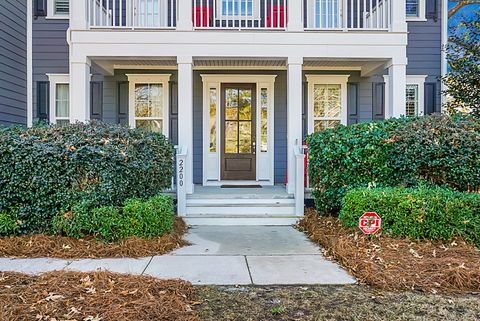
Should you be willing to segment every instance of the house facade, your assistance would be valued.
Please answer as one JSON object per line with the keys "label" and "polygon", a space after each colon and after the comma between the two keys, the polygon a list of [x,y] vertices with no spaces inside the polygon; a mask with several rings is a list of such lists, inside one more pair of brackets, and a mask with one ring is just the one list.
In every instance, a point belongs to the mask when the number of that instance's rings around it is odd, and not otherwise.
{"label": "house facade", "polygon": [[304,140],[307,134],[341,124],[349,124],[392,117],[422,115],[441,111],[440,77],[444,71],[441,48],[445,39],[446,1],[433,0],[76,0],[36,0],[27,2],[25,35],[32,34],[25,55],[30,57],[30,71],[25,70],[26,86],[25,124],[40,119],[57,124],[95,119],[161,132],[177,147],[175,190],[177,194],[178,212],[193,224],[289,224],[302,215],[306,189]]}

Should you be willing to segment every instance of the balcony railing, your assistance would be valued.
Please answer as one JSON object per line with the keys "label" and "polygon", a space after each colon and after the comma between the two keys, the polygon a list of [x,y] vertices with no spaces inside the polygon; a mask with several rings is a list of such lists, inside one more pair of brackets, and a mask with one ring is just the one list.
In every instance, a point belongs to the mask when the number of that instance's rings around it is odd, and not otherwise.
{"label": "balcony railing", "polygon": [[88,0],[88,5],[87,12],[89,24],[91,28],[126,28],[139,29],[143,28],[154,29],[175,29],[177,19],[176,15],[177,7],[177,0]]}
{"label": "balcony railing", "polygon": [[90,28],[175,29],[180,15],[191,15],[193,29],[235,29],[286,30],[288,26],[288,3],[292,1],[303,1],[303,26],[305,30],[389,30],[392,19],[392,0],[192,0],[191,13],[178,12],[179,5],[178,1],[189,1],[187,0],[88,0],[87,14]]}
{"label": "balcony railing", "polygon": [[306,8],[304,20],[304,26],[306,30],[363,30],[367,29],[374,30],[388,30],[391,22],[391,0],[306,0],[306,3],[311,3]]}

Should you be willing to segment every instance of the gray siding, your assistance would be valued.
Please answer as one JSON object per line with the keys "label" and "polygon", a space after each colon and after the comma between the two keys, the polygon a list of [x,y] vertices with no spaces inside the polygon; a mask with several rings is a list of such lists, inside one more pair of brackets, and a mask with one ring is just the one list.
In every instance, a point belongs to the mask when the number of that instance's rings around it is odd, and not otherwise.
{"label": "gray siding", "polygon": [[38,81],[48,81],[47,73],[52,73],[69,74],[69,47],[66,38],[69,23],[68,19],[47,19],[44,17],[33,17],[33,40],[32,38],[33,45],[33,102],[34,118],[36,118],[37,106],[37,90],[36,86]]}
{"label": "gray siding", "polygon": [[[428,75],[427,82],[432,82],[437,83],[437,91],[441,90],[439,78],[441,75],[441,55],[442,45],[441,41],[442,29],[441,25],[442,9],[441,5],[442,1],[437,1],[437,15],[436,19],[430,18],[426,21],[416,22],[408,22],[408,39],[407,54],[408,60],[407,71],[407,75]],[[437,98],[437,106],[440,106],[440,94],[438,91]]]}
{"label": "gray siding", "polygon": [[15,124],[21,124],[26,125],[27,119],[27,59],[26,36],[27,29],[26,2],[22,0],[2,0],[0,3],[0,124],[6,125]]}

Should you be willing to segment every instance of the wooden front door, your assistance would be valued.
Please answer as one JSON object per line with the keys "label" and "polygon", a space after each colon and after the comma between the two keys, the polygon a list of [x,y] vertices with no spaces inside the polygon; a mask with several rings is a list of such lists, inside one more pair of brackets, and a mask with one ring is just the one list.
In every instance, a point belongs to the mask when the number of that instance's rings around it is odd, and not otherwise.
{"label": "wooden front door", "polygon": [[222,84],[221,119],[222,146],[221,147],[221,180],[256,180],[256,139],[255,135],[256,123],[256,84]]}

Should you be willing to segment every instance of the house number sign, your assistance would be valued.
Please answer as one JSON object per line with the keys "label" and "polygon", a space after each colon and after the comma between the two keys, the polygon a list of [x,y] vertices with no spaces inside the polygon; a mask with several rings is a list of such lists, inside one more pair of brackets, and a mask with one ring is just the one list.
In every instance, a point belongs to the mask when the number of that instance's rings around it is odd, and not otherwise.
{"label": "house number sign", "polygon": [[183,187],[184,185],[184,160],[182,159],[180,159],[178,163],[178,183],[180,187]]}

